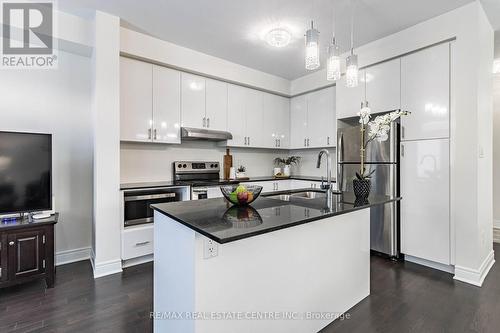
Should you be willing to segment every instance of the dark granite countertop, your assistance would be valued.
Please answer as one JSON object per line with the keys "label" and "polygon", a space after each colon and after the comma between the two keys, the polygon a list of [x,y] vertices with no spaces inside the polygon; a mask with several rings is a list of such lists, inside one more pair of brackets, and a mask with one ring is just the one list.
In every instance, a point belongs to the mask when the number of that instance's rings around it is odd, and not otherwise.
{"label": "dark granite countertop", "polygon": [[2,218],[0,221],[0,231],[8,230],[13,229],[17,229],[29,227],[47,225],[51,224],[55,224],[58,222],[59,214],[55,213],[50,216],[50,217],[42,219],[36,219],[38,220],[33,219],[31,220],[26,217],[22,219],[18,218]]}
{"label": "dark granite countertop", "polygon": [[223,198],[168,203],[151,205],[153,209],[166,215],[186,226],[221,244],[230,242],[306,223],[367,208],[378,205],[400,200],[400,198],[392,198],[385,196],[370,196],[367,202],[357,204],[353,194],[349,193],[334,194],[331,208],[327,207],[325,198],[307,199],[294,197],[290,197],[288,202],[276,198],[261,196],[249,206],[244,208],[234,207]]}
{"label": "dark granite countertop", "polygon": [[[249,179],[241,180],[225,180],[221,179],[219,185],[232,184],[232,183],[249,182],[272,181],[292,179],[293,180],[316,181],[320,182],[322,177],[312,176],[299,176],[295,175],[288,178],[277,178],[270,176],[250,177]],[[179,186],[190,186],[184,184],[173,181],[160,181],[158,182],[146,182],[128,183],[124,183],[120,184],[120,190],[128,190],[146,188],[168,187]],[[334,182],[336,180],[331,180]]]}

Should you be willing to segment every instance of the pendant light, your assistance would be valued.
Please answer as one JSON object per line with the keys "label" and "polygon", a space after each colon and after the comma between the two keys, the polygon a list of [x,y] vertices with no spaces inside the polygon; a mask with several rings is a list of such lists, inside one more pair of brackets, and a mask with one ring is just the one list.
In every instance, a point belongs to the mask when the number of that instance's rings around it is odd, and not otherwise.
{"label": "pendant light", "polygon": [[335,32],[335,10],[333,10],[333,16],[332,14],[333,19],[332,32],[333,35],[332,40],[328,48],[327,63],[327,81],[338,81],[341,77],[341,64],[340,51],[339,47],[336,43]]}
{"label": "pendant light", "polygon": [[347,57],[346,62],[346,86],[350,88],[357,87],[359,82],[358,75],[359,70],[358,65],[358,56],[354,52],[353,34],[354,26],[354,17],[353,0],[350,0],[351,8],[351,54]]}
{"label": "pendant light", "polygon": [[319,49],[319,31],[316,29],[314,27],[313,21],[311,21],[311,28],[306,31],[305,38],[305,68],[308,70],[314,70],[320,68]]}

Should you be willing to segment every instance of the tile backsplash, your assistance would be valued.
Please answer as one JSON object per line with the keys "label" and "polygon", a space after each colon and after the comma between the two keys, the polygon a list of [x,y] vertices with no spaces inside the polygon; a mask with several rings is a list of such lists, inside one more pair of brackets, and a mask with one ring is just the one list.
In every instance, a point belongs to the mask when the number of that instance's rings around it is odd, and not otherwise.
{"label": "tile backsplash", "polygon": [[[163,181],[172,179],[172,161],[183,160],[218,161],[222,164],[225,147],[218,146],[216,142],[200,141],[184,142],[180,145],[145,144],[139,143],[121,143],[121,183],[136,182]],[[268,149],[246,148],[231,148],[234,166],[244,165],[247,170],[247,175],[251,177],[272,175],[274,165],[273,161],[275,157],[284,157],[288,155],[298,155],[302,157],[300,165],[292,168],[292,173],[297,175],[318,176],[325,175],[324,162],[321,170],[316,169],[316,161],[319,150],[308,150],[288,151]],[[335,166],[335,149],[331,149],[333,162]]]}

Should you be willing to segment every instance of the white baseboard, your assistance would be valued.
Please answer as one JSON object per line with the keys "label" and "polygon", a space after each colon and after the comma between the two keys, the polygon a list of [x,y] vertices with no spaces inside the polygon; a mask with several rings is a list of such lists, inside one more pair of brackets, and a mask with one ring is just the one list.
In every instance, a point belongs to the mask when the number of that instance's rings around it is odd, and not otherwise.
{"label": "white baseboard", "polygon": [[123,261],[122,267],[125,268],[141,264],[153,261],[154,259],[153,253],[149,255],[143,256],[136,258],[131,259]]}
{"label": "white baseboard", "polygon": [[105,262],[100,262],[96,263],[95,260],[95,254],[93,250],[91,250],[91,257],[90,257],[93,270],[94,279],[95,279],[109,275],[119,273],[123,272],[122,271],[122,264],[121,259],[107,261]]}
{"label": "white baseboard", "polygon": [[455,266],[455,274],[454,279],[463,282],[477,286],[481,287],[484,280],[491,268],[495,262],[494,255],[494,251],[492,250],[485,259],[479,268],[480,269],[475,269],[464,267],[459,266]]}
{"label": "white baseboard", "polygon": [[407,255],[405,255],[405,261],[408,261],[417,264],[421,265],[438,270],[453,274],[455,270],[455,267],[451,265],[447,265],[420,258]]}
{"label": "white baseboard", "polygon": [[494,219],[494,228],[499,229],[500,229],[500,219]]}
{"label": "white baseboard", "polygon": [[56,266],[67,264],[71,263],[90,259],[90,255],[91,249],[90,247],[84,247],[86,248],[81,248],[62,251],[56,252],[55,258],[55,262]]}

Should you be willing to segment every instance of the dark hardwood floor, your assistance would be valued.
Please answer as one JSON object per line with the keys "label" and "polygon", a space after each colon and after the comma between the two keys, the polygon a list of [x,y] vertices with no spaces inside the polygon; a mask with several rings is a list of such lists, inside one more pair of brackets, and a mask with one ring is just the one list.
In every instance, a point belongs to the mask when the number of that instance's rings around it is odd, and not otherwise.
{"label": "dark hardwood floor", "polygon": [[[320,333],[341,332],[353,333],[358,332],[427,332],[500,332],[500,267],[498,263],[494,265],[482,288],[478,288],[453,280],[452,275],[429,269],[410,263],[398,263],[372,256],[371,265],[371,295],[348,312],[351,318],[335,321]],[[126,269],[123,273],[94,280],[90,264],[86,261],[57,267],[56,288],[46,290],[42,281],[0,290],[0,332],[150,332],[153,326],[148,314],[152,308],[152,264],[147,264]],[[495,251],[500,251],[500,245],[495,243]]]}

